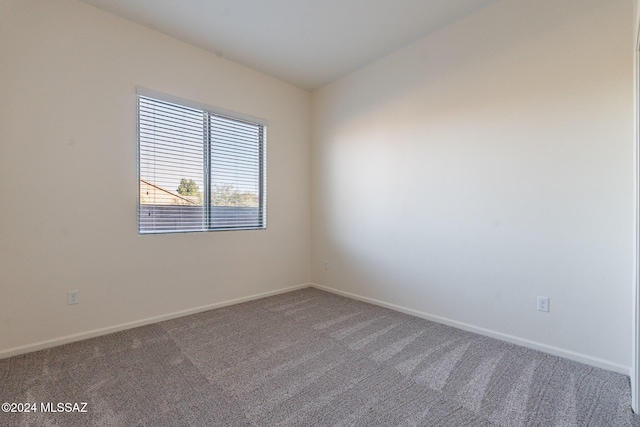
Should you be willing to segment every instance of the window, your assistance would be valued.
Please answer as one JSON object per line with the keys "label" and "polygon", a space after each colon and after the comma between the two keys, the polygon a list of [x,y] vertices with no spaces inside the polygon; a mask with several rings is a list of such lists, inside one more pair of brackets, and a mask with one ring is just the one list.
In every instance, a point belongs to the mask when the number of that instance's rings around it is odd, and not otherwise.
{"label": "window", "polygon": [[138,229],[140,234],[249,229],[262,229],[266,227],[265,156],[265,121],[206,107],[187,101],[138,90],[138,164],[139,174]]}

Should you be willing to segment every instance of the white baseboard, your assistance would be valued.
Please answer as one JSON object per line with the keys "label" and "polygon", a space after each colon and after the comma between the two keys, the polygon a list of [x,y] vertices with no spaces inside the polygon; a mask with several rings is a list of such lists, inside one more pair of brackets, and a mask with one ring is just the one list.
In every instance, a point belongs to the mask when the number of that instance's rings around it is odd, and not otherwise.
{"label": "white baseboard", "polygon": [[505,341],[582,363],[626,375],[630,375],[631,371],[629,366],[621,365],[613,362],[564,349],[525,339],[461,322],[423,312],[348,292],[313,283],[309,286],[322,290],[390,309],[432,321]]}
{"label": "white baseboard", "polygon": [[315,288],[397,311],[472,332],[509,342],[593,366],[627,375],[631,373],[630,367],[579,353],[506,334],[408,308],[367,297],[313,283],[307,283],[298,285],[198,307],[111,326],[59,337],[0,351],[0,359],[36,351],[129,329],[202,312],[297,290],[309,287]]}
{"label": "white baseboard", "polygon": [[0,359],[6,358],[35,351],[41,350],[65,344],[108,334],[151,324],[227,306],[242,303],[275,295],[305,288],[312,286],[310,283],[303,284],[262,293],[206,305],[190,309],[183,310],[130,322],[59,337],[30,344],[20,346],[0,351]]}

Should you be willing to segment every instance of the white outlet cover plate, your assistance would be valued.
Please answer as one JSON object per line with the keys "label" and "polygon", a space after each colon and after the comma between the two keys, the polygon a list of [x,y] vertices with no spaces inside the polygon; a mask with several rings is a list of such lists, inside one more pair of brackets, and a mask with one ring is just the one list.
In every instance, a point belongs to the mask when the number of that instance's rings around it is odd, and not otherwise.
{"label": "white outlet cover plate", "polygon": [[549,312],[549,298],[547,297],[538,296],[537,299],[537,307],[538,311]]}
{"label": "white outlet cover plate", "polygon": [[69,305],[74,304],[78,304],[79,300],[79,291],[75,290],[77,291],[68,291],[68,299],[67,304]]}

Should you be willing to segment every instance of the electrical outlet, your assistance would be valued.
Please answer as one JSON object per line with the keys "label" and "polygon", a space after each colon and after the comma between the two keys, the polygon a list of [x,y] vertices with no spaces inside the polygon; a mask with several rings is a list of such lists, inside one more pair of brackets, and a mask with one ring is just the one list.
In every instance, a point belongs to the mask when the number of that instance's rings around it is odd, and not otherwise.
{"label": "electrical outlet", "polygon": [[549,312],[549,299],[548,297],[538,296],[537,299],[537,309],[538,311]]}
{"label": "electrical outlet", "polygon": [[74,290],[72,291],[68,291],[68,298],[67,303],[68,305],[77,304],[79,303],[79,292],[78,290]]}
{"label": "electrical outlet", "polygon": [[324,261],[323,264],[323,266],[325,270],[329,270],[329,263],[328,261]]}

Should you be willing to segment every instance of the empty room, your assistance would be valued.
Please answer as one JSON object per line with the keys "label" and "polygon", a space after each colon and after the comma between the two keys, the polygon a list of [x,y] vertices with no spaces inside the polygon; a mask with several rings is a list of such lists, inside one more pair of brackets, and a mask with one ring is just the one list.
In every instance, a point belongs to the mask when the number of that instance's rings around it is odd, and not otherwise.
{"label": "empty room", "polygon": [[640,426],[638,311],[638,13],[636,0],[396,0],[291,1],[225,0],[0,0],[0,426]]}

